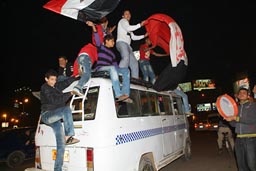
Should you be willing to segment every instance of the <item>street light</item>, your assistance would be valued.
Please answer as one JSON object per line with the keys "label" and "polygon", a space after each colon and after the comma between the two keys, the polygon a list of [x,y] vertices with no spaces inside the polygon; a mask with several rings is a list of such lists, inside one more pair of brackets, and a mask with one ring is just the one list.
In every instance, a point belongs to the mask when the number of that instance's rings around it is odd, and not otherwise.
{"label": "street light", "polygon": [[29,101],[28,97],[27,99],[26,97],[24,100],[24,103],[28,103]]}
{"label": "street light", "polygon": [[25,103],[28,103],[30,101],[28,100],[30,99],[26,98],[22,101],[24,102],[23,105],[23,109],[22,114],[24,114]]}
{"label": "street light", "polygon": [[2,116],[4,119],[5,117],[5,121],[6,123],[7,114],[5,112]]}
{"label": "street light", "polygon": [[25,112],[24,113],[25,109],[25,103],[28,103],[30,101],[28,100],[30,99],[26,98],[22,101],[20,101],[16,99],[15,102],[15,103],[14,107],[19,108],[19,105],[22,105],[22,113],[20,114],[24,114]]}
{"label": "street light", "polygon": [[8,128],[8,122],[6,122],[7,114],[5,112],[2,116],[5,120],[5,122],[2,122],[2,127],[6,128],[7,126]]}

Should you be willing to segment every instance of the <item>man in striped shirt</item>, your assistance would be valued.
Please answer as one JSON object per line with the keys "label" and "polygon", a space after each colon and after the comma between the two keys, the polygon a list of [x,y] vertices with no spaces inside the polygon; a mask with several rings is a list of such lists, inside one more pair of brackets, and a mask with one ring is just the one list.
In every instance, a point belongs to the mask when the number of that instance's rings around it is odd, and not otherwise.
{"label": "man in striped shirt", "polygon": [[[115,97],[118,101],[122,101],[130,103],[134,102],[129,98],[130,92],[130,73],[128,68],[119,68],[118,63],[117,65],[116,57],[114,53],[111,48],[113,48],[115,44],[114,37],[108,33],[105,37],[104,35],[103,45],[100,41],[100,37],[95,26],[93,22],[89,21],[86,22],[87,25],[92,27],[97,48],[98,56],[98,60],[96,64],[95,69],[97,71],[108,71],[112,82],[115,95]],[[123,79],[122,84],[122,89],[120,86],[119,78],[119,74],[121,74]]]}

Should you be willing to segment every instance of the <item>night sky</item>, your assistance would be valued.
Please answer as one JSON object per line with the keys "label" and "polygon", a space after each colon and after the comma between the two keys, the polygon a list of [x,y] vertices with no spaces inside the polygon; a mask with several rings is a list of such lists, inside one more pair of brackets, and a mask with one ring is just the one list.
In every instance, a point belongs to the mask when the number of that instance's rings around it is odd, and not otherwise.
{"label": "night sky", "polygon": [[[255,76],[256,70],[255,62],[256,56],[256,7],[253,1],[239,1],[237,2],[224,0],[206,1],[170,0],[122,0],[117,8],[106,17],[108,17],[110,26],[116,25],[121,17],[121,13],[123,9],[129,9],[132,14],[131,24],[136,24],[146,19],[151,15],[157,13],[163,13],[169,15],[177,22],[181,29],[184,37],[185,47],[189,61],[187,81],[198,78],[214,78],[219,85],[228,87],[229,82],[234,78],[235,73],[243,71],[247,71]],[[74,61],[78,52],[83,45],[91,41],[91,29],[83,23],[79,21],[57,14],[42,7],[47,1],[45,0],[27,0],[23,1],[13,0],[1,0],[2,46],[4,46],[1,61],[1,71],[2,81],[0,99],[2,105],[11,97],[13,90],[24,85],[31,87],[33,91],[38,91],[41,85],[44,81],[44,73],[50,68],[56,68],[58,64],[56,59],[60,55],[66,55],[70,61]],[[153,64],[156,74],[159,74],[166,64],[169,58],[153,60]],[[134,42],[133,46],[135,50],[138,49],[139,42]],[[145,34],[143,28],[134,33],[141,34]]]}

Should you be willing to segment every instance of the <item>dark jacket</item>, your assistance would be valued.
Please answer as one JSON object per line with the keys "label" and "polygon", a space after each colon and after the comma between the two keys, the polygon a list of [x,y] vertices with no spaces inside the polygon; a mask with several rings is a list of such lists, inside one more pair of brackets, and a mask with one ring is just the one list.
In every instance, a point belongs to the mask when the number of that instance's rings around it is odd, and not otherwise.
{"label": "dark jacket", "polygon": [[235,126],[235,131],[236,133],[241,135],[248,134],[255,134],[256,137],[256,103],[254,102],[249,102],[249,101],[243,104],[239,104],[238,108],[239,112],[238,115],[238,119],[237,121],[233,121],[231,122],[232,126]]}
{"label": "dark jacket", "polygon": [[68,62],[66,65],[66,68],[60,67],[59,65],[58,70],[58,76],[62,75],[65,76],[69,77],[72,76],[73,72],[73,64]]}
{"label": "dark jacket", "polygon": [[62,90],[63,90],[76,80],[76,78],[75,77],[71,77],[63,81],[57,82],[54,87],[49,86],[47,83],[44,83],[41,87],[40,95],[41,105],[41,112],[43,112],[58,109],[56,108],[64,107],[71,96],[72,96],[70,92],[66,93],[63,93]]}

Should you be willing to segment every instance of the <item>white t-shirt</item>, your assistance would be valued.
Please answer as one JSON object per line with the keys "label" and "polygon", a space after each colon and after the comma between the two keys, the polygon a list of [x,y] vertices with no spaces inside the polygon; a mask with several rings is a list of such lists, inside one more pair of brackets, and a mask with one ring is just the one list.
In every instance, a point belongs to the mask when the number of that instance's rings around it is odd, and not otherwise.
{"label": "white t-shirt", "polygon": [[141,25],[139,24],[134,25],[130,25],[127,19],[123,18],[118,22],[117,33],[117,38],[116,42],[121,41],[128,43],[129,45],[131,44],[131,40],[139,40],[144,38],[144,35],[140,35],[138,36],[133,34],[132,31],[134,31],[141,27]]}

